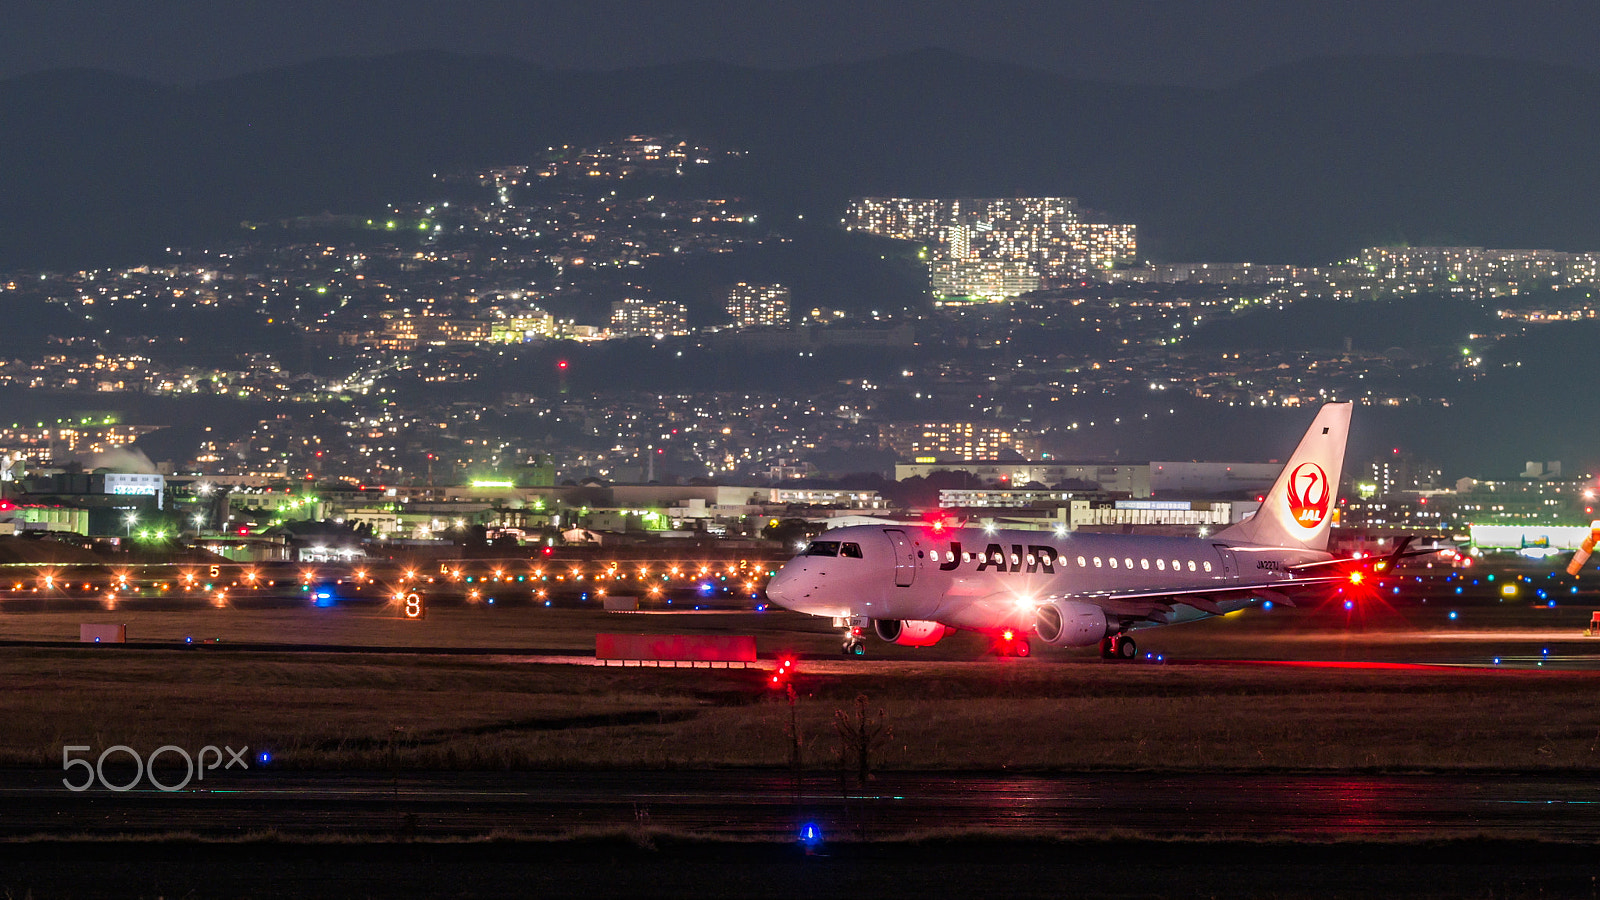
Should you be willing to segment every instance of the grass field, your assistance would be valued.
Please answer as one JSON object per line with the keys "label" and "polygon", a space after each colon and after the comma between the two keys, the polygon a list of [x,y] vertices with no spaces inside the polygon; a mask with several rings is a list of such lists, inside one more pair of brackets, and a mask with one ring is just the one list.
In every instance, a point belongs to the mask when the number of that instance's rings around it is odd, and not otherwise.
{"label": "grass field", "polygon": [[[131,639],[180,642],[186,636],[331,645],[489,647],[592,651],[595,631],[756,632],[763,652],[802,651],[795,714],[807,766],[834,767],[841,751],[834,714],[853,710],[860,695],[889,728],[872,751],[874,767],[947,770],[1448,769],[1600,770],[1600,672],[1103,663],[1084,651],[1043,654],[1027,660],[982,659],[978,639],[939,645],[937,655],[887,647],[888,661],[842,662],[827,624],[792,616],[613,616],[582,610],[439,609],[423,624],[384,618],[357,610],[195,610],[190,612],[32,613],[0,616],[0,634],[11,640],[71,640],[80,621],[128,621]],[[244,650],[8,646],[0,649],[0,765],[60,767],[63,744],[126,745],[148,752],[161,745],[243,744],[272,751],[279,765],[301,768],[503,768],[784,766],[790,758],[790,704],[764,686],[762,671],[622,669],[540,663],[516,655],[278,652]],[[1362,631],[1331,632],[1310,614],[1274,619],[1270,614],[1155,631],[1142,645],[1185,657],[1244,655],[1270,637],[1282,652],[1324,659],[1413,658],[1429,650],[1434,625],[1406,617]],[[1559,622],[1543,612],[1504,610],[1478,623],[1508,647],[1555,636],[1561,653],[1600,653],[1600,643],[1585,645],[1576,609]]]}

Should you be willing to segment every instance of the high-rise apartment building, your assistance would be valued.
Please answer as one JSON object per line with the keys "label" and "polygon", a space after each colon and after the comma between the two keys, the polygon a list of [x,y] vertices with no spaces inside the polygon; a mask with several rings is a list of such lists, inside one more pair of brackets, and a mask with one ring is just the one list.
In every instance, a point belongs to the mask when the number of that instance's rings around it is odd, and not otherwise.
{"label": "high-rise apartment building", "polygon": [[788,287],[777,284],[757,284],[741,282],[729,289],[726,308],[735,328],[787,325],[789,321],[790,300]]}
{"label": "high-rise apartment building", "polygon": [[929,264],[931,290],[935,297],[944,298],[961,297],[986,301],[996,301],[1038,290],[1041,286],[1041,279],[1035,268],[1027,263],[975,258],[932,259]]}
{"label": "high-rise apartment building", "polygon": [[925,241],[931,245],[928,261],[934,296],[942,298],[1001,299],[1039,288],[1042,282],[1073,279],[1108,270],[1133,258],[1137,245],[1135,225],[1103,222],[1100,216],[1080,207],[1075,198],[973,198],[929,199],[868,197],[850,201],[843,223],[846,228],[898,239]]}
{"label": "high-rise apartment building", "polygon": [[930,462],[934,460],[991,460],[1012,454],[1024,456],[1036,455],[1039,449],[1037,438],[993,422],[933,422],[929,423],[887,423],[879,427],[880,445],[907,459],[927,458]]}
{"label": "high-rise apartment building", "polygon": [[663,337],[689,333],[687,309],[680,303],[668,300],[652,300],[637,298],[628,298],[612,304],[610,330],[616,336],[642,336]]}

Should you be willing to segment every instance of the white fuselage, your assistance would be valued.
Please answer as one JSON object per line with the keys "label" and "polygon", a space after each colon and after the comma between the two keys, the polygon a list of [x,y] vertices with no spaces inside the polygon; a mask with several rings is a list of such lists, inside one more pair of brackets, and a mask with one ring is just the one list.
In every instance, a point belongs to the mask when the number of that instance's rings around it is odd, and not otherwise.
{"label": "white fuselage", "polygon": [[[785,608],[822,617],[933,621],[957,628],[985,631],[1029,627],[1035,609],[1046,599],[1076,598],[1094,604],[1099,596],[1182,594],[1185,590],[1211,592],[1241,581],[1255,587],[1291,577],[1291,566],[1330,559],[1328,552],[1298,548],[1267,547],[1198,538],[941,527],[867,525],[832,530],[818,536],[801,555],[789,561],[767,586],[768,598]],[[1205,616],[1200,609],[1180,605],[1162,619],[1139,624],[1163,624]],[[1117,614],[1113,600],[1107,614]]]}

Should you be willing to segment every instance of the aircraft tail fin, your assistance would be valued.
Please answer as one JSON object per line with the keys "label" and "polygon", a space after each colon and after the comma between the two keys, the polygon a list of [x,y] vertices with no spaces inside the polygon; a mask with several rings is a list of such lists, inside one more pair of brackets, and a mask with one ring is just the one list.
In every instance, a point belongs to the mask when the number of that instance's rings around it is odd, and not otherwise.
{"label": "aircraft tail fin", "polygon": [[1253,517],[1216,533],[1213,538],[1254,544],[1326,550],[1335,512],[1352,407],[1350,401],[1324,404]]}

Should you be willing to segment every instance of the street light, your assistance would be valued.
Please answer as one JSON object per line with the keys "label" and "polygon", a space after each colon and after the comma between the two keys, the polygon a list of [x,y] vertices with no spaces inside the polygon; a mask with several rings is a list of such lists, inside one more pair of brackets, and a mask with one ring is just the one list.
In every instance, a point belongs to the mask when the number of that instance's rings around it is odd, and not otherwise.
{"label": "street light", "polygon": [[138,515],[135,513],[129,513],[124,516],[124,521],[128,531],[128,536],[131,537],[132,535],[133,526],[138,522]]}

